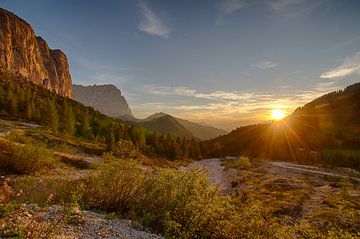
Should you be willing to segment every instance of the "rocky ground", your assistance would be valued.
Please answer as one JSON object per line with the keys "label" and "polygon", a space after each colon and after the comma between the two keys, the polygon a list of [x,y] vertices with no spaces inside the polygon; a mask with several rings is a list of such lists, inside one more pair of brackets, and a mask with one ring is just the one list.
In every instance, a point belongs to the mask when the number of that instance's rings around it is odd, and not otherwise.
{"label": "rocky ground", "polygon": [[129,220],[124,220],[116,218],[112,218],[112,214],[111,216],[90,211],[82,211],[75,207],[64,207],[55,205],[42,209],[35,205],[24,205],[8,218],[0,220],[0,235],[10,238],[17,236],[23,231],[27,231],[27,235],[21,235],[30,238],[68,239],[83,239],[124,238],[154,239],[163,237],[146,231],[138,224],[136,224]]}

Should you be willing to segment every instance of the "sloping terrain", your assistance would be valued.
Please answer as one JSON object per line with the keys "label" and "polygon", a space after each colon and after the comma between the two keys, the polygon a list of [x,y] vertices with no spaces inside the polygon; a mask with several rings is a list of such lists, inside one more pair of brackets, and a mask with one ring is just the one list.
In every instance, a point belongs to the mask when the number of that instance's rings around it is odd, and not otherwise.
{"label": "sloping terrain", "polygon": [[174,117],[168,114],[162,112],[158,112],[148,117],[143,120],[138,120],[134,121],[141,124],[150,129],[155,130],[159,132],[172,134],[176,136],[189,135],[189,133],[194,137],[202,140],[206,140],[210,139],[215,138],[221,135],[225,135],[227,132],[223,130],[210,126],[204,125],[186,120]]}
{"label": "sloping terrain", "polygon": [[210,126],[204,125],[186,120],[178,118],[175,119],[182,125],[196,137],[202,140],[207,140],[215,138],[221,135],[224,135],[228,133],[227,131]]}
{"label": "sloping terrain", "polygon": [[338,91],[327,94],[297,109],[293,114],[281,121],[271,123],[252,125],[240,127],[228,134],[203,143],[203,154],[209,157],[225,155],[240,155],[246,151],[255,156],[265,156],[275,160],[286,160],[301,161],[309,163],[321,163],[331,165],[349,167],[360,169],[360,82]]}
{"label": "sloping terrain", "polygon": [[193,138],[194,136],[193,134],[182,125],[173,117],[169,115],[166,115],[148,120],[144,120],[144,121],[140,123],[142,125],[148,129],[162,133],[166,134],[170,134],[177,137],[182,137]]}

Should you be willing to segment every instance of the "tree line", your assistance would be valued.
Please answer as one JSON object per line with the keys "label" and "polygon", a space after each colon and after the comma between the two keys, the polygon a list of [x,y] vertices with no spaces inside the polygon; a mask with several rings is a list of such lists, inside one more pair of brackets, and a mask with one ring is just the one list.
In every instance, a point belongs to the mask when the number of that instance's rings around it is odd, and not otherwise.
{"label": "tree line", "polygon": [[130,143],[136,149],[148,155],[164,157],[173,160],[187,158],[200,158],[200,150],[198,141],[194,139],[188,138],[173,137],[172,135],[165,135],[150,131],[139,125],[127,123],[121,121],[102,114],[98,111],[68,98],[62,97],[39,86],[32,83],[1,72],[0,75],[0,116],[13,119],[36,123],[41,125],[55,134],[74,136],[106,144],[107,151],[112,151],[124,142]]}

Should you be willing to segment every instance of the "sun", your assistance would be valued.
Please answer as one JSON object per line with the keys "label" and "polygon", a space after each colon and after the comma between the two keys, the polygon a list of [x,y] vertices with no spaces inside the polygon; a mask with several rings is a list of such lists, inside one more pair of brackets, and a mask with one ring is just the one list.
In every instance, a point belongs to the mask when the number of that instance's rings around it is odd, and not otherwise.
{"label": "sun", "polygon": [[272,116],[271,114],[272,119],[276,120],[280,120],[284,118],[285,116],[285,112],[283,110],[279,109],[276,109],[272,110]]}

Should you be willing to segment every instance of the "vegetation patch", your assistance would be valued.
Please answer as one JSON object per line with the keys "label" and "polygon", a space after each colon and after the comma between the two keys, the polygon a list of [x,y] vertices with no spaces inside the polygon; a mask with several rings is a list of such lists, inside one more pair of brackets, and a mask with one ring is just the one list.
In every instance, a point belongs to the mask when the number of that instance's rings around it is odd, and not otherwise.
{"label": "vegetation patch", "polygon": [[34,142],[23,145],[18,144],[14,143],[4,140],[0,140],[1,155],[0,162],[0,168],[6,171],[11,172],[22,174],[27,174],[34,173],[41,170],[48,168],[52,168],[57,162],[56,158],[53,157],[53,152],[45,147],[43,144]]}

